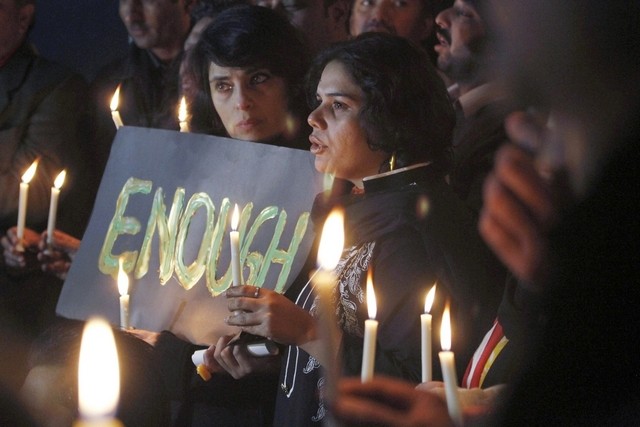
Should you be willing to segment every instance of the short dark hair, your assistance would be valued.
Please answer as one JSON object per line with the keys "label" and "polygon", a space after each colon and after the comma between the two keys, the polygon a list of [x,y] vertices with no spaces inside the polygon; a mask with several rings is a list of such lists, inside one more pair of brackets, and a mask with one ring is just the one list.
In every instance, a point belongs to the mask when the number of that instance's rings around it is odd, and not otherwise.
{"label": "short dark hair", "polygon": [[214,21],[203,33],[193,52],[192,59],[193,69],[203,92],[201,106],[209,105],[211,109],[210,118],[214,127],[208,132],[219,135],[226,135],[226,131],[212,105],[208,74],[210,62],[225,67],[250,68],[265,68],[275,75],[284,79],[286,84],[289,108],[291,113],[306,116],[307,108],[304,99],[303,81],[309,64],[308,51],[298,31],[285,17],[269,8],[249,5],[241,5],[226,10],[219,14]]}
{"label": "short dark hair", "polygon": [[360,111],[360,122],[367,135],[370,148],[396,154],[397,167],[403,167],[420,162],[429,161],[435,162],[444,174],[450,166],[450,148],[455,115],[444,84],[423,50],[406,39],[382,33],[365,33],[352,40],[338,44],[322,52],[316,59],[307,77],[307,91],[308,101],[312,107],[317,105],[316,90],[323,71],[329,62],[339,61],[364,93],[364,104]]}

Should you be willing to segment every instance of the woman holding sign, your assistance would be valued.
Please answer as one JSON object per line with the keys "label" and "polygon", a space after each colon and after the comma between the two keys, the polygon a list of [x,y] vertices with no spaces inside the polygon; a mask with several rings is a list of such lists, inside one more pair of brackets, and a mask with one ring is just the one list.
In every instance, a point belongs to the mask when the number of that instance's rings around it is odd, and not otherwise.
{"label": "woman holding sign", "polygon": [[[314,130],[309,138],[317,169],[348,183],[349,190],[317,197],[312,214],[319,229],[328,211],[335,206],[341,206],[345,214],[345,249],[335,271],[338,281],[332,297],[341,335],[342,356],[340,370],[349,375],[360,375],[363,347],[363,323],[368,316],[364,299],[367,270],[372,269],[379,325],[375,358],[375,372],[420,382],[420,322],[425,292],[437,280],[440,288],[436,310],[441,309],[444,294],[448,294],[459,311],[467,315],[466,323],[491,324],[500,297],[502,281],[478,292],[471,288],[484,285],[482,274],[472,277],[486,257],[473,246],[479,238],[465,208],[443,180],[450,164],[449,152],[454,113],[443,84],[424,52],[406,40],[383,34],[368,34],[328,49],[317,58],[308,77],[310,101],[315,108],[307,120]],[[230,288],[227,292],[229,315],[227,323],[288,346],[283,350],[275,425],[311,425],[321,423],[327,413],[325,380],[320,366],[328,361],[318,349],[327,345],[319,339],[318,295],[306,278],[289,290],[295,302],[271,291],[245,286]],[[223,349],[219,345],[215,352],[216,361],[235,376],[242,376],[249,370],[240,347]],[[470,317],[469,296],[481,304],[480,316]],[[472,351],[476,342],[464,342]]]}

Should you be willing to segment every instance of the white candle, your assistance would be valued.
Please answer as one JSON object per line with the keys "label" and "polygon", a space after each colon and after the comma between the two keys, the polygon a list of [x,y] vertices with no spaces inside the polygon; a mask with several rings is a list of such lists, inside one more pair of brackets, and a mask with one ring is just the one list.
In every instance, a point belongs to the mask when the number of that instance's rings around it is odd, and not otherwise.
{"label": "white candle", "polygon": [[129,322],[129,307],[130,297],[128,293],[129,287],[129,279],[123,267],[123,261],[120,257],[119,263],[118,284],[118,288],[120,295],[119,299],[120,305],[120,325],[122,329],[127,329],[130,327]]}
{"label": "white candle", "polygon": [[118,129],[123,126],[123,123],[120,114],[118,110],[119,100],[119,94],[121,85],[118,86],[112,98],[110,105],[112,116],[113,121],[115,125],[116,129]]}
{"label": "white candle", "polygon": [[47,243],[50,244],[52,243],[56,220],[57,211],[60,189],[64,183],[66,175],[66,170],[59,173],[54,182],[54,185],[51,189],[51,197],[49,213],[47,231]]}
{"label": "white candle", "polygon": [[187,120],[188,115],[187,110],[185,97],[183,96],[180,103],[179,108],[178,116],[180,128],[180,132],[189,132],[189,128]]}
{"label": "white candle", "polygon": [[91,318],[85,326],[81,342],[78,373],[78,401],[80,418],[79,422],[73,424],[78,427],[117,426],[123,425],[114,418],[119,397],[120,380],[118,358],[114,337],[110,326],[104,319]]}
{"label": "white candle", "polygon": [[29,184],[35,174],[39,159],[36,159],[25,172],[22,176],[20,185],[18,209],[17,234],[18,244],[16,248],[19,251],[24,251],[23,243],[26,218]]}
{"label": "white candle", "polygon": [[367,306],[369,319],[365,320],[364,338],[361,373],[361,382],[367,382],[372,380],[374,371],[377,331],[378,327],[378,323],[375,319],[377,312],[377,308],[374,290],[372,282],[371,271],[369,269],[367,280],[366,292]]}
{"label": "white candle", "polygon": [[237,204],[236,204],[232,215],[231,224],[232,231],[230,233],[231,261],[233,284],[233,286],[238,286],[242,284],[241,270],[240,265],[239,240],[239,233],[237,230],[239,222],[239,209]]}
{"label": "white candle", "polygon": [[318,269],[312,274],[312,281],[314,288],[314,292],[318,295],[319,309],[321,316],[318,326],[319,337],[326,343],[320,348],[324,353],[321,358],[325,361],[323,365],[325,380],[324,400],[328,402],[334,401],[337,395],[337,386],[340,369],[336,360],[339,356],[340,336],[335,316],[335,307],[332,302],[333,291],[336,285],[336,278],[334,270],[341,256],[344,244],[344,229],[342,212],[333,210],[330,214],[324,224],[318,250]]}
{"label": "white candle", "polygon": [[432,316],[430,313],[435,295],[436,285],[434,284],[425,298],[424,314],[421,315],[421,352],[422,356],[421,360],[422,364],[422,382],[427,382],[432,380]]}
{"label": "white candle", "polygon": [[451,350],[451,337],[450,312],[448,303],[443,314],[441,329],[441,344],[442,350],[439,354],[445,388],[445,392],[448,411],[450,417],[456,426],[463,426],[463,415],[459,398],[454,354]]}

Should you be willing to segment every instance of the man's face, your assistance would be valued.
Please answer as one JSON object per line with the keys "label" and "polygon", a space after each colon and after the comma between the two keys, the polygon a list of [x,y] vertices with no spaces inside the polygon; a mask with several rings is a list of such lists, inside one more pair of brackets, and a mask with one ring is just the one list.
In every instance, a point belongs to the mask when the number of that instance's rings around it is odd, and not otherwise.
{"label": "man's face", "polygon": [[129,34],[139,48],[146,49],[170,49],[181,45],[190,23],[190,19],[183,0],[120,0],[119,12],[122,20],[126,27]]}
{"label": "man's face", "polygon": [[476,77],[478,62],[479,50],[484,43],[485,35],[485,24],[475,8],[463,0],[456,0],[453,6],[440,12],[436,18],[438,43],[434,48],[438,55],[438,68],[455,82],[468,80]]}
{"label": "man's face", "polygon": [[424,10],[426,0],[355,0],[351,14],[350,25],[350,32],[353,37],[366,32],[385,32],[406,38],[418,44],[429,36],[433,28],[433,17],[426,14]]}
{"label": "man's face", "polygon": [[253,4],[271,8],[282,12],[289,20],[303,35],[312,53],[318,52],[335,42],[346,40],[348,36],[347,30],[348,4],[347,0],[338,0],[325,9],[323,0],[254,0]]}
{"label": "man's face", "polygon": [[32,20],[34,9],[34,5],[26,5],[18,7],[15,0],[0,0],[0,59],[14,51],[20,44],[26,35]]}

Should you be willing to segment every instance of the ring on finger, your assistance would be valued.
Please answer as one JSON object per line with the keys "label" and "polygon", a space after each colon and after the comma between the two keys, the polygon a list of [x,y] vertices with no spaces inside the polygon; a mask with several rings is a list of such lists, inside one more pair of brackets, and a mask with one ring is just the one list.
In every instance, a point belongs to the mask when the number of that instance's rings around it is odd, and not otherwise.
{"label": "ring on finger", "polygon": [[260,289],[259,287],[255,287],[255,291],[253,296],[254,298],[258,298],[259,297]]}

